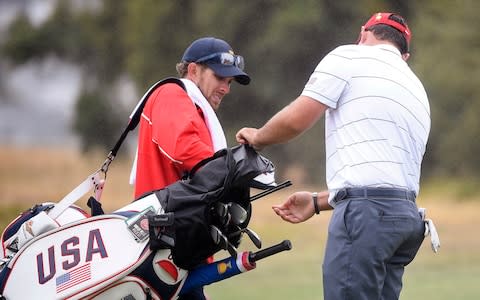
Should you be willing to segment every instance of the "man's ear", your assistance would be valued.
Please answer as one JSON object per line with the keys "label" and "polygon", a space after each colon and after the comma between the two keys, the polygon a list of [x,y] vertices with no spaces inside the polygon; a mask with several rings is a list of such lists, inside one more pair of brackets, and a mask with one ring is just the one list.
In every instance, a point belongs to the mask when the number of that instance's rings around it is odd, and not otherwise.
{"label": "man's ear", "polygon": [[192,63],[188,64],[187,70],[188,74],[195,75],[197,72],[197,64],[195,63]]}
{"label": "man's ear", "polygon": [[365,27],[363,26],[361,26],[361,29],[359,35],[357,44],[363,44],[365,41],[367,37],[366,30],[365,32]]}
{"label": "man's ear", "polygon": [[191,63],[189,63],[187,69],[187,78],[194,82],[197,82],[197,78],[200,71],[200,65],[197,64],[193,62]]}
{"label": "man's ear", "polygon": [[405,62],[406,61],[409,59],[410,55],[410,53],[406,53],[402,54],[402,58]]}

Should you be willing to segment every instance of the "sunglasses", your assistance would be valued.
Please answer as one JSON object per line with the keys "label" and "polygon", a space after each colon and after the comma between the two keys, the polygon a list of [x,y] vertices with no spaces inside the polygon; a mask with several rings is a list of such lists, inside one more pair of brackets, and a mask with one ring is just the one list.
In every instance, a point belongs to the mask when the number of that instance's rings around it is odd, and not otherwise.
{"label": "sunglasses", "polygon": [[217,52],[219,53],[214,53],[200,58],[195,61],[195,63],[198,63],[210,61],[215,63],[219,63],[223,65],[232,66],[238,67],[239,69],[243,70],[245,65],[244,63],[244,59],[243,57],[239,55],[235,55],[227,52]]}

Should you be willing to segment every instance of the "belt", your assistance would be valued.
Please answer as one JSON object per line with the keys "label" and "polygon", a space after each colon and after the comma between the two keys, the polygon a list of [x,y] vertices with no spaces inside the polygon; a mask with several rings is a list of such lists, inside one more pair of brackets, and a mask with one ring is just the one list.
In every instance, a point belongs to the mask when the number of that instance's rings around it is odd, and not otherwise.
{"label": "belt", "polygon": [[393,188],[346,188],[338,191],[334,198],[334,202],[336,203],[348,198],[360,198],[371,199],[378,198],[376,199],[399,200],[406,200],[410,201],[415,202],[416,196],[415,192],[409,190]]}

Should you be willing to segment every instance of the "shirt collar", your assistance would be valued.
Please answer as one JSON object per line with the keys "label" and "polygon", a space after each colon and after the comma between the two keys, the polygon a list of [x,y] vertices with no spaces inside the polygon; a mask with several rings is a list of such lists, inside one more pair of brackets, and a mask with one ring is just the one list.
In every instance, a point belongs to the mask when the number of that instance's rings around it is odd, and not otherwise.
{"label": "shirt collar", "polygon": [[394,46],[389,44],[380,44],[376,45],[373,45],[373,47],[376,47],[381,49],[387,51],[391,52],[401,57],[401,54],[397,47]]}

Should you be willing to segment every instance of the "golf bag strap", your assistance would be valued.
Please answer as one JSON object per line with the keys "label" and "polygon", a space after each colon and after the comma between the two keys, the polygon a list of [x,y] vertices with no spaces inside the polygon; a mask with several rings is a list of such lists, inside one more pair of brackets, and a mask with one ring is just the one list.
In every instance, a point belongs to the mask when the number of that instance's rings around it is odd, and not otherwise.
{"label": "golf bag strap", "polygon": [[96,190],[95,191],[96,200],[100,200],[102,190],[105,183],[105,179],[101,179],[99,174],[102,172],[106,175],[109,165],[113,160],[126,137],[128,133],[136,128],[140,120],[143,109],[150,95],[160,86],[167,83],[175,83],[182,87],[185,91],[186,89],[183,83],[180,79],[171,77],[162,80],[154,84],[145,94],[138,103],[130,116],[128,124],[118,140],[100,169],[86,178],[83,182],[67,195],[49,212],[49,216],[54,219],[61,215],[65,210],[92,189]]}
{"label": "golf bag strap", "polygon": [[98,200],[100,198],[103,187],[105,180],[100,178],[100,170],[92,174],[87,177],[84,181],[68,194],[51,209],[47,214],[53,219],[57,218],[69,207],[88,192],[93,189]]}
{"label": "golf bag strap", "polygon": [[184,84],[180,79],[172,77],[168,77],[154,84],[144,95],[137,104],[129,117],[129,121],[126,127],[118,140],[115,145],[111,150],[101,168],[102,171],[106,174],[109,166],[116,156],[118,151],[126,137],[129,132],[134,130],[137,126],[139,124],[142,113],[147,101],[152,93],[160,86],[167,83],[174,83],[180,86],[184,90],[186,91],[186,88]]}
{"label": "golf bag strap", "polygon": [[115,157],[119,149],[126,137],[129,131],[131,131],[135,129],[139,123],[142,113],[148,99],[153,92],[160,86],[167,83],[174,83],[179,85],[182,89],[186,90],[184,83],[180,79],[172,77],[168,77],[155,83],[144,95],[138,103],[130,116],[127,126],[117,142],[110,152]]}

